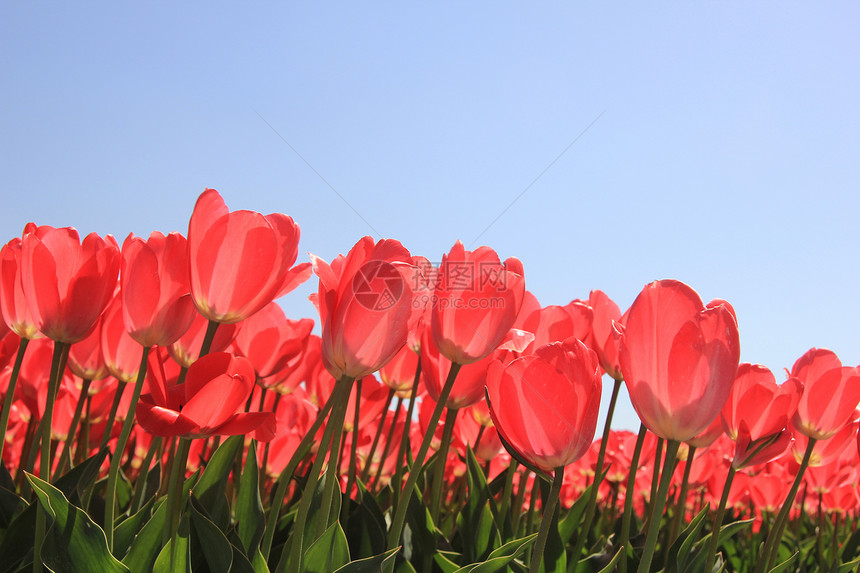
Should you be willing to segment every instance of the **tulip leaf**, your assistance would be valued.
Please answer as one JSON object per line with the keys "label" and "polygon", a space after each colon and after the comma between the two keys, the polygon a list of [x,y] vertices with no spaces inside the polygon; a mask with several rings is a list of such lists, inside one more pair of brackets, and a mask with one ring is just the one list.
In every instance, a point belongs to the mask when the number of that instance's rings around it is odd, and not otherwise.
{"label": "tulip leaf", "polygon": [[96,525],[83,510],[69,503],[61,491],[48,483],[30,474],[25,475],[32,487],[40,505],[49,518],[49,524],[42,549],[42,562],[56,573],[81,571],[128,572],[127,568],[112,556],[108,549],[106,537],[103,530]]}
{"label": "tulip leaf", "polygon": [[237,454],[242,449],[244,436],[235,435],[222,442],[212,455],[195,488],[194,494],[216,523],[220,522],[219,517],[224,515],[225,511],[229,512],[229,508],[225,504],[225,498],[224,494],[230,472]]}
{"label": "tulip leaf", "polygon": [[698,535],[704,524],[705,517],[709,514],[710,507],[706,504],[677,538],[670,548],[667,557],[667,573],[672,573],[681,571],[685,571],[689,560],[691,550],[697,540]]}
{"label": "tulip leaf", "polygon": [[498,512],[494,500],[490,495],[488,486],[482,469],[470,448],[467,448],[467,481],[469,494],[465,506],[458,517],[459,527],[464,558],[467,563],[483,562],[493,550],[501,545],[501,540],[498,525]]}
{"label": "tulip leaf", "polygon": [[213,522],[206,516],[200,503],[193,494],[190,499],[189,512],[192,530],[199,544],[206,562],[211,573],[229,573],[233,559],[233,550],[229,541]]}
{"label": "tulip leaf", "polygon": [[[559,530],[559,519],[561,504],[559,501],[556,506],[552,516],[543,515],[542,519],[551,519],[543,556],[542,569],[547,573],[565,573],[567,569],[567,561],[565,544],[560,535]],[[550,485],[544,482],[539,482],[543,502],[542,507],[548,506],[548,500]]]}
{"label": "tulip leaf", "polygon": [[860,559],[855,559],[855,560],[840,565],[837,570],[837,573],[848,573],[856,570],[857,567],[860,566]]}
{"label": "tulip leaf", "polygon": [[162,499],[157,501],[155,510],[150,518],[140,530],[122,561],[131,571],[151,571],[155,561],[162,547],[162,539],[163,531],[166,526],[166,505]]}
{"label": "tulip leaf", "polygon": [[386,541],[386,523],[385,518],[374,497],[367,492],[361,480],[356,481],[359,492],[355,506],[350,515],[346,532],[350,545],[350,554],[355,558],[368,558],[377,556],[385,551]]}
{"label": "tulip leaf", "polygon": [[377,573],[382,570],[392,561],[396,558],[396,555],[400,548],[399,547],[387,551],[381,554],[366,558],[353,561],[336,570],[335,573]]}
{"label": "tulip leaf", "polygon": [[[175,537],[167,543],[158,555],[152,568],[152,573],[173,573],[185,571],[189,571],[189,527],[187,518],[183,516]],[[174,542],[176,543],[174,552]]]}
{"label": "tulip leaf", "polygon": [[795,552],[787,559],[781,563],[770,569],[769,573],[782,573],[788,570],[789,568],[797,558],[799,556],[799,552]]}
{"label": "tulip leaf", "polygon": [[2,543],[0,543],[0,555],[3,559],[0,563],[0,573],[12,572],[17,570],[17,566],[28,554],[32,555],[37,505],[31,504],[21,513],[17,515],[3,534]]}
{"label": "tulip leaf", "polygon": [[438,550],[433,556],[434,561],[443,573],[453,573],[462,567],[458,562],[462,561],[462,557],[459,553],[448,551]]}
{"label": "tulip leaf", "polygon": [[[561,540],[565,543],[569,542],[574,533],[576,532],[582,522],[582,518],[589,503],[591,489],[594,487],[594,481],[581,493],[565,517],[559,522],[559,533]],[[581,535],[588,535],[589,532],[582,532]]]}
{"label": "tulip leaf", "polygon": [[625,548],[621,546],[616,552],[609,563],[606,564],[606,566],[599,570],[597,573],[609,573],[615,570],[616,565],[622,556],[625,552]]}
{"label": "tulip leaf", "polygon": [[460,568],[454,573],[494,573],[507,567],[510,562],[517,557],[530,545],[536,540],[537,533],[518,539],[510,541],[492,552],[484,562],[471,564]]}
{"label": "tulip leaf", "polygon": [[144,525],[151,517],[155,499],[153,498],[148,501],[138,512],[126,519],[115,528],[114,536],[113,553],[119,558],[125,555],[128,551],[135,537],[141,530]]}
{"label": "tulip leaf", "polygon": [[265,520],[259,489],[259,471],[256,453],[256,440],[252,439],[248,448],[245,464],[240,478],[239,491],[235,508],[235,517],[237,521],[237,532],[246,556],[252,556],[258,547],[263,535]]}
{"label": "tulip leaf", "polygon": [[339,521],[335,521],[332,525],[328,527],[321,537],[314,541],[305,553],[303,563],[305,573],[327,573],[334,571],[350,562],[348,543]]}
{"label": "tulip leaf", "polygon": [[14,492],[14,485],[11,490],[4,487],[0,486],[0,530],[4,530],[8,528],[16,517],[22,513],[27,507],[28,503]]}

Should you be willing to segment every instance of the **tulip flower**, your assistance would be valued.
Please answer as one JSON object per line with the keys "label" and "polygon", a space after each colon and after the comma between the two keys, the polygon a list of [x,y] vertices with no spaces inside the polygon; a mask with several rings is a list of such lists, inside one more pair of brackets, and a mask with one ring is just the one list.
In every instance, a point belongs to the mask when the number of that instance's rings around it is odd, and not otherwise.
{"label": "tulip flower", "polygon": [[39,330],[49,338],[57,342],[71,344],[84,338],[88,333],[109,302],[115,290],[120,263],[120,253],[115,239],[109,234],[104,239],[92,232],[81,241],[75,228],[55,228],[42,226],[25,235],[22,241],[22,265],[21,280],[24,294],[32,316]]}
{"label": "tulip flower", "polygon": [[719,414],[729,396],[739,362],[740,349],[737,324],[728,306],[721,303],[706,309],[695,290],[678,281],[665,280],[654,282],[646,286],[630,308],[621,342],[620,357],[621,369],[635,410],[646,427],[663,439],[682,441],[692,438],[706,429]]}
{"label": "tulip flower", "polygon": [[593,440],[599,408],[601,389],[597,355],[576,338],[540,346],[534,354],[518,358],[506,366],[496,362],[491,364],[487,376],[487,389],[492,419],[500,435],[515,451],[517,455],[542,470],[551,471],[570,464],[586,453]]}
{"label": "tulip flower", "polygon": [[245,358],[225,353],[212,353],[201,358],[189,368],[184,383],[171,387],[166,387],[160,364],[151,361],[148,370],[152,375],[148,378],[150,392],[141,396],[137,411],[138,423],[151,434],[164,437],[176,436],[194,438],[222,435],[250,434],[259,441],[268,441],[275,437],[275,415],[271,412],[241,412],[255,386],[255,375],[252,364]]}
{"label": "tulip flower", "polygon": [[305,351],[314,322],[310,319],[293,320],[287,319],[281,307],[276,302],[272,302],[243,322],[234,342],[235,347],[241,355],[249,359],[254,366],[259,384],[268,387],[278,383],[267,379],[282,371],[282,370]]}
{"label": "tulip flower", "polygon": [[609,298],[606,294],[599,290],[592,290],[589,296],[589,305],[593,311],[592,331],[593,339],[593,347],[598,355],[602,367],[614,380],[622,380],[622,375],[618,355],[618,346],[612,326],[613,321],[622,323],[622,314],[618,305]]}
{"label": "tulip flower", "polygon": [[230,212],[218,192],[207,188],[198,199],[189,222],[188,247],[191,293],[198,310],[209,320],[219,323],[236,323],[254,314],[271,301],[289,292],[309,277],[311,268],[307,262],[293,267],[297,256],[300,230],[290,217],[279,213],[267,215],[243,210]]}
{"label": "tulip flower", "polygon": [[797,431],[808,437],[818,440],[827,439],[836,434],[849,420],[860,402],[860,369],[843,366],[836,354],[829,350],[812,348],[796,361],[791,371],[791,376],[797,378],[803,383],[804,389],[792,422]]}
{"label": "tulip flower", "polygon": [[[24,293],[21,279],[22,269],[22,239],[15,237],[0,249],[0,313],[7,326],[21,338],[30,339],[42,336],[35,319],[31,312]],[[35,224],[29,223],[25,229],[25,234],[36,230]]]}
{"label": "tulip flower", "polygon": [[[199,357],[207,329],[208,321],[204,316],[198,313],[194,318],[187,331],[176,341],[168,347],[168,352],[171,358],[179,365],[184,368],[190,367]],[[216,332],[210,348],[210,352],[222,352],[227,350],[233,342],[238,332],[240,325],[236,324],[221,324]]]}
{"label": "tulip flower", "polygon": [[322,329],[322,360],[329,371],[337,380],[344,376],[359,378],[376,371],[390,360],[405,344],[412,326],[413,310],[413,288],[409,279],[415,272],[409,252],[397,240],[381,240],[375,244],[371,237],[364,237],[350,251],[346,257],[339,256],[330,264],[311,254],[314,273],[319,277],[319,291],[312,299],[318,310]]}
{"label": "tulip flower", "polygon": [[443,355],[453,362],[462,365],[473,363],[490,354],[500,343],[513,326],[521,307],[525,291],[522,262],[512,257],[501,263],[495,251],[488,247],[480,247],[474,251],[466,251],[462,243],[458,240],[448,254],[444,255],[435,284],[431,313],[431,323],[430,327],[435,345]]}
{"label": "tulip flower", "polygon": [[146,241],[130,233],[122,245],[121,285],[123,318],[125,327],[132,338],[145,347],[170,345],[180,338],[188,329],[197,314],[190,295],[190,286],[188,281],[187,242],[181,234],[173,232],[166,236],[154,231]]}

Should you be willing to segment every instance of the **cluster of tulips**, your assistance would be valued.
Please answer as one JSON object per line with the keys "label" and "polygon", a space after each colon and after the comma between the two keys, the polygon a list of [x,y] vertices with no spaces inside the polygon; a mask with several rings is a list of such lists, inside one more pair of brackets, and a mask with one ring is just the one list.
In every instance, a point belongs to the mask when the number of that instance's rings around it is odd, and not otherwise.
{"label": "cluster of tulips", "polygon": [[[523,264],[483,246],[470,252],[458,241],[436,266],[393,240],[362,239],[330,263],[312,255],[309,263],[296,264],[300,229],[287,215],[229,210],[216,190],[206,189],[194,207],[186,234],[127,236],[121,248],[113,237],[31,224],[0,250],[0,363],[2,473],[0,480],[0,571],[280,571],[299,572],[684,571],[852,570],[860,564],[858,434],[860,369],[844,366],[832,351],[814,348],[799,358],[781,385],[765,366],[741,363],[736,313],[726,300],[705,304],[691,287],[672,279],[648,283],[625,313],[600,290],[562,306],[542,306],[525,288]],[[321,336],[313,335],[314,320],[289,320],[275,301],[312,276],[320,282],[311,300],[318,310]],[[623,383],[642,422],[639,433],[611,430],[613,411]],[[601,439],[595,439],[604,374],[614,383]]]}

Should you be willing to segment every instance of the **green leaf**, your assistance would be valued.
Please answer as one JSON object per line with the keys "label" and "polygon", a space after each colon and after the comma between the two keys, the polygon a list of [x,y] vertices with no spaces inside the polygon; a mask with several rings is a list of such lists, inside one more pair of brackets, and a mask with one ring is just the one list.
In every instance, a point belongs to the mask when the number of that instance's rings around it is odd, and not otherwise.
{"label": "green leaf", "polygon": [[233,558],[233,550],[227,538],[207,516],[199,501],[192,495],[190,499],[189,512],[192,530],[200,545],[203,555],[211,573],[229,573]]}
{"label": "green leaf", "polygon": [[614,570],[617,563],[625,552],[625,548],[619,548],[611,560],[605,567],[601,569],[598,573],[609,573]]}
{"label": "green leaf", "polygon": [[387,551],[379,555],[353,561],[336,570],[335,573],[377,573],[383,570],[386,565],[396,558],[396,555],[400,548],[399,547]]}
{"label": "green leaf", "polygon": [[467,464],[467,481],[469,494],[465,505],[458,518],[460,526],[459,530],[462,538],[462,550],[467,564],[485,560],[493,550],[501,545],[501,539],[498,527],[498,511],[489,493],[489,489],[484,474],[471,449],[467,448],[466,460]]}
{"label": "green leaf", "polygon": [[354,559],[370,558],[384,553],[386,545],[386,523],[385,518],[374,497],[368,493],[360,479],[355,481],[359,492],[348,522],[348,527],[345,532],[350,543],[350,553]]}
{"label": "green leaf", "polygon": [[[568,543],[583,521],[583,516],[588,505],[590,494],[593,484],[591,484],[581,493],[565,517],[560,521],[559,528],[559,534],[563,543]],[[582,532],[587,535],[588,532]]]}
{"label": "green leaf", "polygon": [[860,559],[857,559],[850,562],[840,565],[837,570],[837,573],[849,573],[855,571],[860,563]]}
{"label": "green leaf", "polygon": [[335,521],[332,525],[328,527],[321,537],[312,543],[305,553],[303,563],[305,573],[328,573],[342,567],[350,562],[348,543],[339,521]]}
{"label": "green leaf", "polygon": [[[187,518],[183,517],[180,523],[175,539],[168,542],[158,555],[152,569],[152,573],[176,573],[185,571],[189,571],[189,527]],[[176,543],[176,548],[172,560],[171,556],[174,540]]]}
{"label": "green leaf", "polygon": [[97,481],[101,467],[109,452],[108,448],[104,448],[99,452],[84,461],[59,478],[53,485],[62,492],[68,498],[75,496],[81,497],[89,487],[90,488]]}
{"label": "green leaf", "polygon": [[441,569],[442,573],[454,573],[462,567],[456,561],[462,561],[462,555],[454,552],[442,551],[437,551],[433,558],[438,567]]}
{"label": "green leaf", "polygon": [[0,529],[6,529],[12,524],[13,520],[27,508],[27,502],[13,491],[4,487],[0,487]]}
{"label": "green leaf", "polygon": [[220,518],[226,514],[229,518],[229,508],[227,504],[225,494],[228,478],[237,454],[242,449],[244,436],[238,435],[229,438],[220,444],[212,456],[195,488],[195,495],[206,510],[216,523],[222,523]]}
{"label": "green leaf", "polygon": [[133,541],[130,549],[121,562],[132,571],[151,571],[162,546],[162,539],[163,531],[166,526],[166,505],[163,498],[155,503],[156,507],[151,517],[141,529]]}
{"label": "green leaf", "polygon": [[255,552],[251,564],[255,573],[270,573],[266,560],[259,548]]}
{"label": "green leaf", "polygon": [[18,566],[28,555],[32,556],[37,505],[32,504],[14,519],[4,534],[0,549],[0,556],[2,556],[2,563],[0,563],[0,572],[5,573],[16,571]]}
{"label": "green leaf", "polygon": [[689,560],[690,552],[693,547],[704,524],[704,521],[709,512],[709,506],[705,505],[678,537],[672,545],[669,550],[667,558],[667,573],[671,573],[684,571]]}
{"label": "green leaf", "polygon": [[491,553],[485,562],[471,564],[457,570],[456,573],[494,573],[503,569],[514,559],[522,553],[527,547],[533,543],[537,536],[537,533],[525,537],[511,541],[503,545]]}
{"label": "green leaf", "polygon": [[49,484],[30,474],[26,474],[27,479],[33,488],[40,505],[49,518],[49,524],[42,549],[42,562],[56,573],[67,572],[128,572],[127,568],[112,556],[108,549],[105,533],[89,517],[82,509],[70,504],[61,491]]}
{"label": "green leaf", "polygon": [[155,500],[152,498],[138,512],[122,522],[115,528],[113,551],[114,555],[121,559],[128,552],[135,537],[141,530],[144,525],[151,517]]}
{"label": "green leaf", "polygon": [[787,559],[773,568],[771,569],[769,573],[781,573],[788,570],[788,569],[793,563],[799,555],[799,552],[796,552]]}
{"label": "green leaf", "polygon": [[235,508],[235,516],[237,523],[238,535],[247,556],[253,555],[258,548],[264,532],[265,518],[259,491],[259,471],[256,453],[256,440],[252,439],[249,446],[246,459],[240,480],[239,491]]}

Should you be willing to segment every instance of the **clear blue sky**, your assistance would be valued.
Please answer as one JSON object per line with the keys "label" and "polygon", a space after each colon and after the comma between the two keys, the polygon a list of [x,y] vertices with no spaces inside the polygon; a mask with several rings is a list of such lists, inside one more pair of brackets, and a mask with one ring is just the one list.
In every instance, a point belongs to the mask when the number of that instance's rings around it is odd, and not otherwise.
{"label": "clear blue sky", "polygon": [[[564,304],[599,287],[626,309],[644,284],[658,278],[677,278],[695,287],[706,300],[720,296],[735,305],[740,325],[742,360],[765,364],[778,375],[812,345],[833,348],[847,364],[860,364],[858,247],[860,242],[860,72],[860,4],[849,2],[540,4],[516,2],[263,3],[4,3],[0,10],[0,233],[5,243],[28,221],[116,235],[185,230],[195,199],[206,186],[220,190],[230,208],[289,213],[302,226],[301,250],[330,259],[366,234],[396,238],[414,253],[438,261],[458,238],[472,247],[485,244],[524,261],[527,285],[544,304]],[[316,280],[281,301],[291,317],[316,316],[306,297]],[[616,426],[638,428],[631,407],[623,406]]]}

